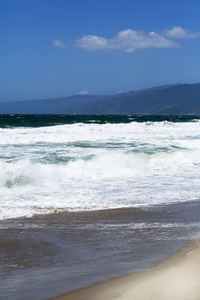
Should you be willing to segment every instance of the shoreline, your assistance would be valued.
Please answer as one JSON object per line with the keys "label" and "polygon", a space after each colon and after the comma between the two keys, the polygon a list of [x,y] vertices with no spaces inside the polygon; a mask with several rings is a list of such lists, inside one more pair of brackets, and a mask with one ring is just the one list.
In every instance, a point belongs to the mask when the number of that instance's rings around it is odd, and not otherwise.
{"label": "shoreline", "polygon": [[[83,300],[86,292],[91,294],[91,286],[95,293],[105,291],[114,289],[111,295],[105,294],[98,299],[94,294],[90,298],[86,293],[85,300],[113,299],[132,300],[133,296],[124,297],[124,289],[131,292],[132,282],[142,277],[161,262],[167,260],[173,253],[179,253],[175,258],[175,263],[182,259],[179,252],[185,247],[188,241],[200,239],[200,225],[199,220],[200,208],[199,201],[194,202],[139,208],[126,208],[102,211],[68,212],[56,212],[52,214],[34,216],[30,218],[13,219],[1,222],[1,239],[0,243],[2,267],[0,271],[2,282],[0,293],[4,299],[10,300],[14,299],[19,300],[52,299]],[[188,245],[186,252],[191,252],[198,247],[198,241]],[[159,297],[149,298],[142,296],[133,300],[151,299],[159,300]],[[162,300],[172,300],[170,297]],[[116,292],[113,282],[118,289]],[[64,294],[63,298],[57,297]]]}
{"label": "shoreline", "polygon": [[143,300],[153,300],[151,299],[160,300],[200,300],[200,239],[189,241],[185,247],[171,256],[167,260],[162,261],[152,268],[147,270],[141,271],[114,279],[89,287],[61,295],[53,298],[49,298],[49,300],[97,300],[108,299],[131,300]]}

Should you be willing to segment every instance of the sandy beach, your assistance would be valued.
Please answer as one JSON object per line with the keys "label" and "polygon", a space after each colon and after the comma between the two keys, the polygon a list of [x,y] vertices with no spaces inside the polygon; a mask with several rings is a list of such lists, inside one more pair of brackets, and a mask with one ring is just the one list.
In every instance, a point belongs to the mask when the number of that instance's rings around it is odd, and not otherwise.
{"label": "sandy beach", "polygon": [[90,288],[83,289],[54,298],[54,300],[99,300],[106,299],[135,300],[200,300],[200,250],[199,248],[200,240],[194,240],[189,242],[183,250],[179,251],[165,261],[160,263],[150,270],[143,271],[139,272],[102,283]]}
{"label": "sandy beach", "polygon": [[188,299],[192,300],[200,299],[200,261],[199,238],[200,226],[199,222],[200,206],[198,201],[182,204],[151,207],[143,209],[126,208],[115,210],[93,211],[72,213],[66,212],[37,216],[1,222],[0,247],[0,275],[1,279],[0,294],[2,299],[11,300],[34,300],[55,299],[80,300],[118,299],[125,300],[152,299],[159,300]]}

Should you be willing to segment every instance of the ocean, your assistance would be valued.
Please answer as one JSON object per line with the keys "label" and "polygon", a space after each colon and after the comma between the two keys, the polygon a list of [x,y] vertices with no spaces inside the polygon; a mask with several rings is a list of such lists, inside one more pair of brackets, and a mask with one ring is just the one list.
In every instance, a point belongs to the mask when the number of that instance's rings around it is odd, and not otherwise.
{"label": "ocean", "polygon": [[1,275],[0,299],[43,299],[91,285],[118,276],[148,268],[183,247],[187,240],[200,237],[200,205],[199,198],[200,182],[199,178],[200,164],[200,116],[121,116],[109,115],[99,116],[77,115],[0,115],[0,245]]}

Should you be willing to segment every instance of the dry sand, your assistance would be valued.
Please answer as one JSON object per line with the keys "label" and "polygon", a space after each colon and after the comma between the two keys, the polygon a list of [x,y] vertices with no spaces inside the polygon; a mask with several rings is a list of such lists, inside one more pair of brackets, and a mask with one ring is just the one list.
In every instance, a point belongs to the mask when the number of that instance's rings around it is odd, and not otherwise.
{"label": "dry sand", "polygon": [[143,271],[108,281],[104,283],[101,283],[93,287],[84,289],[70,293],[54,298],[54,300],[112,300],[116,299],[123,300],[200,300],[200,240],[196,240],[194,241],[190,241],[184,249],[178,252],[165,261],[160,263],[150,270]]}

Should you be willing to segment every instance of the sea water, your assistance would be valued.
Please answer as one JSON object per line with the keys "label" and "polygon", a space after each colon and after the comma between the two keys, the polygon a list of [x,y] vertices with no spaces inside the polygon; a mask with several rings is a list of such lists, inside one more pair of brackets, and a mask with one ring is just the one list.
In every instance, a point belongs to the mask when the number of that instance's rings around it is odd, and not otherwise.
{"label": "sea water", "polygon": [[199,198],[200,182],[199,178],[200,162],[200,116],[141,116],[31,115],[0,115],[0,299],[40,300],[89,286],[116,277],[141,270],[150,268],[176,251],[182,249],[188,240],[200,237],[200,203]]}
{"label": "sea water", "polygon": [[64,210],[71,211],[94,210],[127,207],[138,207],[142,206],[193,201],[199,199],[200,182],[199,178],[200,162],[200,117],[186,116],[181,117],[173,116],[90,116],[34,115],[1,115],[0,121],[0,219],[24,217]]}

